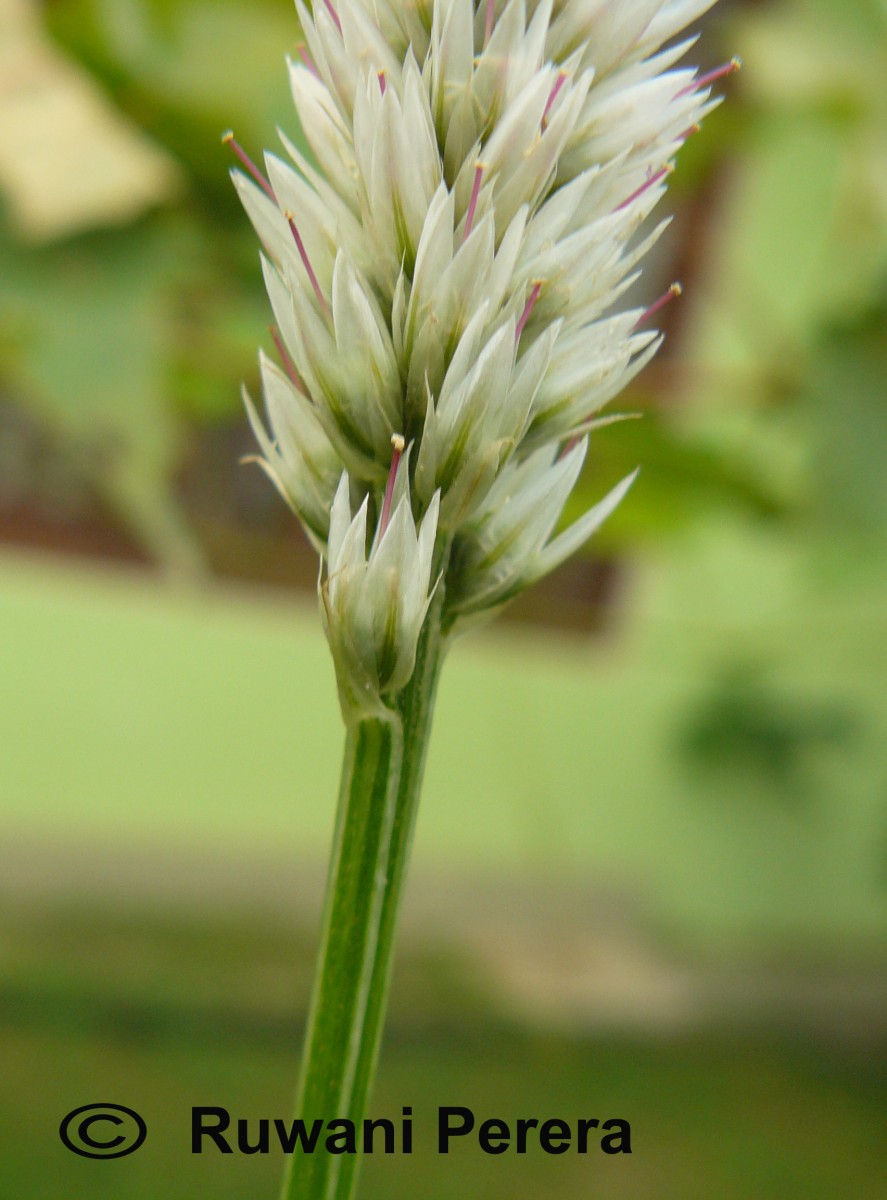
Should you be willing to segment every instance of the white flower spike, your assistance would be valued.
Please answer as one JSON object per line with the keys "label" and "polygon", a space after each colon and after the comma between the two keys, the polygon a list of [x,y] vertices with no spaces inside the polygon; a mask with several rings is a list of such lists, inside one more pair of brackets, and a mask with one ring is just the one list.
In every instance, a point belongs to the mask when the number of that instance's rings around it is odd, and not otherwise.
{"label": "white flower spike", "polygon": [[263,268],[276,323],[272,334],[282,369],[261,359],[270,436],[248,403],[264,466],[327,562],[320,597],[346,717],[383,713],[409,681],[431,596],[439,586],[440,622],[446,634],[488,615],[573,552],[621,500],[633,475],[559,537],[552,534],[584,460],[589,430],[612,421],[598,413],[653,356],[662,338],[647,326],[679,286],[643,310],[620,309],[618,301],[668,221],[651,222],[681,146],[715,105],[710,86],[739,67],[737,59],[702,76],[678,64],[693,40],[670,41],[710,7],[712,0],[316,0],[310,8],[295,0],[307,44],[289,70],[293,99],[317,167],[282,136],[289,163],[266,154],[267,178],[229,133],[224,138],[242,165],[234,181],[264,249]]}

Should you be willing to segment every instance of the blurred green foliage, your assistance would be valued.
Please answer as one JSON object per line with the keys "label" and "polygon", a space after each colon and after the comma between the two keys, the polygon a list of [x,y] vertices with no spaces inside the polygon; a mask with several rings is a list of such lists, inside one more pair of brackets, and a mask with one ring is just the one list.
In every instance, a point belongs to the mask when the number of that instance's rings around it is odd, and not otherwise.
{"label": "blurred green foliage", "polygon": [[235,122],[242,142],[255,148],[268,143],[278,122],[292,130],[296,119],[289,99],[283,57],[296,49],[300,32],[293,6],[274,0],[57,0],[47,8],[48,28],[61,46],[97,76],[116,104],[180,159],[205,206],[200,214],[212,225],[216,216],[243,230],[242,213],[226,178],[227,152],[219,149],[219,134]]}
{"label": "blurred green foliage", "polygon": [[[887,1164],[881,1117],[887,1092],[880,1056],[852,1040],[811,1047],[797,1037],[752,1025],[731,1033],[716,1029],[590,1038],[508,1020],[490,1003],[468,962],[415,944],[401,955],[389,1032],[371,1112],[397,1121],[405,1104],[413,1108],[414,1153],[365,1157],[360,1192],[368,1200],[536,1200],[712,1198],[719,1200],[829,1200],[878,1196]],[[281,1154],[223,1156],[210,1148],[200,1156],[189,1153],[191,1105],[220,1105],[255,1129],[257,1118],[290,1115],[292,1077],[307,999],[308,940],[300,930],[148,913],[81,911],[49,916],[37,910],[24,922],[18,914],[3,913],[16,961],[2,998],[12,1021],[4,1042],[5,1086],[0,1113],[6,1135],[2,1174],[22,1200],[56,1200],[62,1179],[66,1199],[191,1200],[201,1195],[227,1200],[275,1196],[284,1160]],[[526,1154],[484,1155],[470,1140],[440,1157],[436,1144],[436,1110],[439,1105],[467,1105],[482,1119],[550,1118],[619,1117],[632,1123],[633,1155],[544,1155],[531,1143]],[[99,1094],[136,1107],[149,1125],[149,1137],[140,1153],[115,1163],[114,1175],[53,1145],[59,1116]],[[103,966],[102,953],[113,955],[114,973]]]}
{"label": "blurred green foliage", "polygon": [[[174,484],[189,448],[207,425],[241,422],[238,380],[252,376],[256,343],[267,320],[254,239],[230,188],[228,152],[219,143],[219,133],[234,119],[245,142],[258,146],[278,120],[291,122],[281,55],[298,30],[288,6],[271,3],[143,3],[138,0],[67,0],[47,7],[48,26],[61,46],[96,78],[109,102],[183,166],[187,186],[160,211],[148,213],[123,228],[99,228],[34,246],[8,222],[0,228],[0,248],[5,268],[0,279],[0,371],[8,404],[24,409],[78,479],[92,486],[154,559],[178,574],[193,575],[201,569],[202,550]],[[24,479],[11,500],[22,501],[41,481]],[[16,458],[8,444],[3,458]]]}
{"label": "blurred green foliage", "polygon": [[813,798],[816,756],[821,749],[854,750],[859,747],[862,722],[851,705],[834,701],[813,703],[807,695],[793,696],[784,694],[768,679],[764,668],[742,661],[726,668],[697,708],[686,716],[680,745],[690,765],[708,770],[713,776],[714,790],[726,781],[740,781],[746,796],[755,794],[754,777],[765,785],[768,801],[779,799],[793,804]]}
{"label": "blurred green foliage", "polygon": [[[782,0],[764,5],[719,5],[702,47],[718,35],[722,54],[741,53],[744,70],[725,87],[728,100],[687,148],[691,181],[700,193],[675,259],[688,285],[665,370],[641,378],[661,384],[641,401],[647,420],[606,433],[596,450],[606,471],[614,476],[633,458],[643,464],[641,484],[602,536],[617,539],[647,530],[660,539],[664,527],[728,503],[753,516],[781,519],[788,537],[830,533],[843,539],[883,535],[887,482],[883,468],[887,273],[887,10],[875,0]],[[683,157],[674,179],[681,196]]]}
{"label": "blurred green foliage", "polygon": [[782,0],[765,6],[737,7],[725,25],[744,59],[731,131],[734,140],[721,160],[710,228],[697,252],[703,260],[682,350],[690,366],[681,419],[711,450],[728,456],[737,471],[744,467],[782,498],[790,536],[807,533],[820,545],[823,537],[856,543],[883,534],[887,485],[883,468],[887,301],[887,10],[875,0],[839,4],[829,0]]}

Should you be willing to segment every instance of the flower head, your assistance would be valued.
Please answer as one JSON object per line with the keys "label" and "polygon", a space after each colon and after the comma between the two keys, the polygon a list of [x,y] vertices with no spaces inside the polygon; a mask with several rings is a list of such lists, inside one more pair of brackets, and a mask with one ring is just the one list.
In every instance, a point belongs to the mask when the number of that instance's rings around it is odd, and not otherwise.
{"label": "flower head", "polygon": [[[408,681],[428,598],[433,561],[443,571],[444,621],[451,629],[494,609],[572,552],[622,498],[630,478],[567,532],[552,537],[602,409],[647,362],[662,340],[646,323],[659,308],[620,310],[619,300],[667,222],[650,222],[683,141],[715,104],[709,87],[726,69],[702,77],[678,64],[691,42],[668,43],[713,0],[316,0],[310,8],[296,0],[308,49],[289,67],[293,98],[314,162],[283,137],[287,160],[266,154],[267,177],[232,143],[248,173],[235,172],[235,183],[264,248],[263,262],[283,371],[263,360],[262,375],[271,436],[250,410],[267,470],[327,560],[320,597],[343,692],[382,700]],[[395,473],[398,496],[393,512],[385,505],[395,433],[412,448]]]}

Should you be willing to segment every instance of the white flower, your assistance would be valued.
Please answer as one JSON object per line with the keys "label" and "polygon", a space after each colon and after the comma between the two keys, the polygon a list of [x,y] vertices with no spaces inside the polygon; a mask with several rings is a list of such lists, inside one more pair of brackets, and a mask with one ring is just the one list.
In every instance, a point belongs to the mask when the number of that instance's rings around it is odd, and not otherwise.
{"label": "white flower", "polygon": [[[608,420],[598,413],[652,357],[662,339],[645,325],[672,291],[645,311],[619,309],[619,298],[638,275],[640,262],[668,223],[650,224],[679,148],[715,103],[709,85],[735,63],[701,78],[678,63],[692,42],[665,44],[709,7],[713,0],[316,0],[311,10],[296,0],[307,44],[304,61],[289,65],[292,94],[316,167],[283,136],[289,163],[267,154],[265,179],[232,141],[251,177],[235,172],[236,186],[263,245],[265,278],[276,320],[284,375],[263,362],[263,378],[273,442],[253,419],[268,471],[323,552],[329,540],[325,617],[333,649],[350,644],[361,665],[348,687],[393,694],[409,679],[412,635],[424,616],[432,550],[442,565],[446,625],[492,610],[555,565],[594,529],[627,490],[629,479],[564,535],[550,539],[582,464],[587,431]],[[382,517],[394,433],[411,445],[398,477],[399,501],[387,530]],[[391,590],[410,599],[410,616],[399,609],[397,651],[379,648]],[[397,573],[420,570],[419,586]]]}
{"label": "white flower", "polygon": [[322,552],[328,538],[332,500],[341,474],[341,465],[324,432],[306,395],[262,353],[260,360],[264,394],[273,440],[268,435],[245,389],[244,400],[251,425],[263,455],[258,461],[289,505],[299,517],[315,546]]}
{"label": "white flower", "polygon": [[502,606],[519,592],[555,568],[584,543],[621,501],[634,479],[636,472],[622,481],[606,497],[561,534],[550,540],[555,524],[581,470],[587,443],[583,440],[560,457],[548,446],[519,463],[512,462],[499,476],[472,522],[458,534],[448,583],[451,610],[460,616],[477,615]]}

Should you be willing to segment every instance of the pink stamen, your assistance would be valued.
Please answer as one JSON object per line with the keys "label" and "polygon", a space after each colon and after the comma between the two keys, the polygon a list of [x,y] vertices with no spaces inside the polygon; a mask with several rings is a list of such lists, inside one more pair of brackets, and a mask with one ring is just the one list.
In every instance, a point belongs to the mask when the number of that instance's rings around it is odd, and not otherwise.
{"label": "pink stamen", "polygon": [[489,43],[492,33],[494,24],[495,12],[495,0],[487,0],[486,7],[485,23],[484,44]]}
{"label": "pink stamen", "polygon": [[384,96],[386,91],[387,83],[385,74],[385,70],[381,70],[377,73],[382,96]]}
{"label": "pink stamen", "polygon": [[462,240],[463,244],[469,237],[473,226],[482,180],[483,173],[485,169],[485,164],[477,163],[475,170],[475,175],[472,193],[466,217],[466,222]]}
{"label": "pink stamen", "polygon": [[644,324],[664,307],[673,299],[679,297],[682,293],[682,288],[679,282],[674,282],[671,287],[648,308],[642,314],[633,327],[635,330]]}
{"label": "pink stamen", "polygon": [[324,0],[325,5],[341,36],[342,33],[342,26],[338,15],[331,1],[332,0]]}
{"label": "pink stamen", "polygon": [[393,434],[391,440],[393,451],[392,461],[389,473],[380,521],[380,537],[384,536],[389,524],[394,492],[399,464],[405,448],[405,438],[399,434]]}
{"label": "pink stamen", "polygon": [[276,325],[270,325],[269,331],[283,365],[286,375],[299,392],[307,397],[308,393],[287,350],[279,330]]}
{"label": "pink stamen", "polygon": [[328,312],[329,308],[309,259],[295,221],[293,213],[288,210],[283,214],[288,223],[294,238],[299,253],[317,298],[324,311]]}
{"label": "pink stamen", "polygon": [[567,78],[567,73],[560,71],[548,98],[541,121],[541,127],[543,131],[547,128],[549,114]]}
{"label": "pink stamen", "polygon": [[677,139],[682,144],[695,134],[701,132],[701,124],[695,123],[684,131]]}
{"label": "pink stamen", "polygon": [[277,203],[276,197],[270,184],[252,160],[235,139],[233,131],[228,130],[222,137],[222,143],[228,145],[232,151],[255,181],[265,192],[273,202]]}
{"label": "pink stamen", "polygon": [[614,211],[621,211],[628,207],[637,199],[653,186],[672,173],[673,167],[668,164],[654,174],[650,175],[643,184],[634,191],[622,202],[618,205]]}
{"label": "pink stamen", "polygon": [[675,98],[681,97],[688,94],[700,91],[718,80],[736,72],[741,68],[741,60],[737,57],[733,57],[729,62],[724,64],[695,80],[684,88],[677,92]]}
{"label": "pink stamen", "polygon": [[306,67],[315,77],[319,78],[319,73],[305,45],[299,44],[297,51],[303,63]]}
{"label": "pink stamen", "polygon": [[531,293],[527,301],[522,314],[517,324],[515,332],[515,342],[518,341],[530,317],[542,288],[542,281],[534,281]]}

